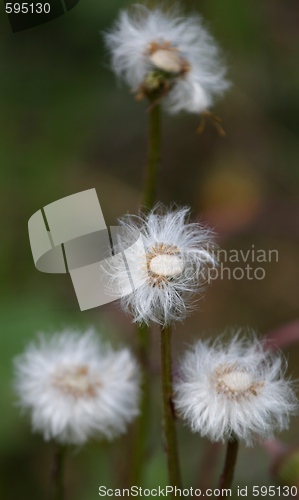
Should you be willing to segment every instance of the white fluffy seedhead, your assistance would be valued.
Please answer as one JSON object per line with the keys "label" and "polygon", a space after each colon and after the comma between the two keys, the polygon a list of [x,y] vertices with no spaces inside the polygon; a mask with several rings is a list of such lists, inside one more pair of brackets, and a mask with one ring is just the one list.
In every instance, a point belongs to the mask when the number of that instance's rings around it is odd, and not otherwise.
{"label": "white fluffy seedhead", "polygon": [[139,372],[137,364],[128,350],[113,351],[109,346],[102,345],[96,333],[90,330],[84,334],[67,331],[54,335],[49,339],[41,335],[38,343],[29,345],[26,351],[15,360],[15,385],[21,408],[30,411],[33,431],[41,432],[46,440],[53,439],[63,443],[82,444],[92,437],[104,437],[111,439],[125,431],[128,424],[138,415],[139,385]]}
{"label": "white fluffy seedhead", "polygon": [[[121,300],[121,304],[124,310],[132,314],[135,322],[156,322],[162,325],[184,319],[187,313],[191,309],[195,294],[202,291],[206,281],[205,273],[207,266],[216,264],[213,255],[213,243],[212,232],[198,223],[190,223],[189,218],[189,208],[167,210],[162,205],[158,205],[146,216],[133,216],[129,215],[120,220],[122,232],[118,242],[118,251],[124,252],[126,259],[126,265],[122,258],[114,258],[109,269],[110,279],[110,292],[117,297],[126,291],[123,283],[128,284],[128,270],[130,275],[131,281],[135,288],[133,292],[124,294]],[[134,244],[138,235],[142,235],[138,242]]]}
{"label": "white fluffy seedhead", "polygon": [[229,342],[225,343],[222,337],[214,341],[198,341],[191,350],[186,353],[180,365],[180,377],[175,384],[175,406],[177,410],[188,423],[193,431],[208,437],[213,441],[223,441],[229,438],[233,433],[238,438],[245,441],[247,445],[251,445],[254,438],[271,439],[274,431],[286,429],[289,424],[289,418],[298,408],[297,400],[289,380],[285,378],[286,362],[281,353],[266,350],[263,345],[252,332],[245,331],[242,337],[240,332],[233,336]]}
{"label": "white fluffy seedhead", "polygon": [[182,16],[177,8],[167,12],[157,8],[150,10],[141,5],[136,5],[129,11],[122,11],[110,32],[105,35],[105,41],[111,53],[112,67],[117,76],[123,78],[135,93],[149,95],[152,90],[154,96],[156,91],[159,98],[163,97],[163,103],[169,112],[174,113],[183,110],[194,113],[200,113],[208,109],[216,96],[220,95],[227,89],[229,85],[225,78],[226,69],[221,60],[218,47],[215,41],[204,26],[202,20],[199,15]]}

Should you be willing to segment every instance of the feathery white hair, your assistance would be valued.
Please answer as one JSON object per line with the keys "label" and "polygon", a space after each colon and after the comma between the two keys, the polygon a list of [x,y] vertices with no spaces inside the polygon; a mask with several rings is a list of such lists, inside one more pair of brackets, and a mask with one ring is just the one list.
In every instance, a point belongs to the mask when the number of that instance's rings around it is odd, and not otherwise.
{"label": "feathery white hair", "polygon": [[226,69],[221,61],[217,44],[204,26],[201,17],[197,15],[182,16],[177,7],[167,12],[158,8],[151,10],[142,5],[137,4],[129,11],[122,11],[110,32],[105,34],[105,42],[111,53],[113,70],[118,76],[124,79],[134,92],[138,92],[144,83],[146,77],[153,68],[174,74],[173,84],[163,99],[163,103],[169,112],[174,113],[183,110],[194,113],[199,113],[208,109],[212,104],[215,96],[222,94],[229,86],[225,78]]}
{"label": "feathery white hair", "polygon": [[[216,265],[212,250],[213,242],[213,232],[198,223],[190,223],[189,218],[190,209],[186,207],[169,210],[159,203],[148,215],[142,215],[138,216],[128,215],[119,220],[122,231],[118,241],[118,251],[124,252],[126,259],[126,265],[123,258],[114,257],[109,268],[110,280],[110,293],[118,297],[122,294],[121,303],[124,310],[132,314],[135,322],[144,322],[148,324],[151,321],[164,325],[177,320],[183,320],[187,313],[192,307],[194,294],[202,291],[206,281],[205,272],[207,265]],[[134,287],[133,293],[129,286],[126,290],[128,270]],[[142,236],[136,241],[138,234]]]}
{"label": "feathery white hair", "polygon": [[125,431],[128,423],[138,415],[139,385],[139,371],[136,363],[128,349],[114,351],[108,346],[101,343],[96,333],[90,330],[83,334],[67,330],[54,335],[50,338],[40,335],[39,342],[30,344],[24,353],[15,359],[15,386],[21,407],[30,411],[33,431],[41,432],[46,440],[53,439],[63,443],[82,444],[93,436],[111,439]]}
{"label": "feathery white hair", "polygon": [[175,396],[174,400],[176,409],[189,424],[194,432],[198,432],[203,436],[207,436],[213,441],[223,441],[233,434],[248,445],[252,444],[254,438],[271,439],[275,430],[282,430],[288,427],[290,414],[294,413],[297,409],[297,400],[293,391],[291,382],[284,377],[287,366],[285,361],[280,352],[267,351],[263,345],[252,332],[245,332],[243,339],[240,331],[226,344],[221,337],[214,341],[198,341],[191,350],[187,351],[180,365],[180,377],[175,384]]}

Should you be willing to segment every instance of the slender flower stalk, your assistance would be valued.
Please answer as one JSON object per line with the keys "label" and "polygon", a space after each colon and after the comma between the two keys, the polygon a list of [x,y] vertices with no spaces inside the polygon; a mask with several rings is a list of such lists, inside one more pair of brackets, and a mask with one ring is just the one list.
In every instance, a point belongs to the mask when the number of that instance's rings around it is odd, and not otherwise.
{"label": "slender flower stalk", "polygon": [[140,406],[140,416],[135,426],[135,430],[133,446],[133,452],[131,464],[131,485],[139,485],[142,478],[147,452],[148,440],[149,419],[150,405],[150,380],[149,373],[150,369],[149,364],[149,351],[150,345],[149,326],[144,323],[136,324],[139,346],[139,360],[143,370],[141,399]]}
{"label": "slender flower stalk", "polygon": [[[142,474],[147,443],[148,429],[148,416],[150,403],[149,400],[149,380],[148,376],[149,366],[149,344],[150,326],[143,322],[136,325],[137,332],[139,340],[139,354],[143,371],[143,389],[141,399],[141,414],[136,426],[135,443],[133,449],[132,472],[132,484],[139,484]],[[145,176],[145,180],[142,204],[146,213],[152,209],[155,201],[158,171],[158,167],[160,162],[161,148],[161,110],[159,104],[152,104],[148,111],[149,120],[148,143],[148,155]]]}
{"label": "slender flower stalk", "polygon": [[152,104],[148,112],[149,114],[149,135],[148,158],[145,181],[143,205],[147,214],[154,206],[157,186],[158,167],[160,162],[161,150],[161,110],[159,104]]}
{"label": "slender flower stalk", "polygon": [[51,474],[51,495],[50,500],[64,500],[64,467],[66,451],[66,447],[61,444],[57,444],[56,449],[54,453],[52,469]]}
{"label": "slender flower stalk", "polygon": [[238,438],[232,433],[232,434],[228,441],[227,446],[224,468],[219,481],[219,488],[221,492],[225,489],[230,488],[232,484],[234,476],[235,468],[236,463],[237,459],[239,444]]}
{"label": "slender flower stalk", "polygon": [[[144,371],[143,376],[143,388],[141,400],[141,412],[140,417],[136,425],[135,443],[133,451],[132,470],[132,484],[139,484],[142,474],[142,470],[146,451],[148,431],[148,416],[150,403],[149,398],[149,379],[148,375],[149,369],[149,344],[150,326],[143,322],[136,325],[137,332],[139,340],[139,354],[142,366]],[[151,210],[155,201],[158,171],[158,166],[160,161],[161,147],[161,110],[159,104],[154,104],[148,109],[149,118],[148,159],[145,174],[145,180],[143,196],[143,205],[146,213]]]}
{"label": "slender flower stalk", "polygon": [[171,486],[181,488],[181,477],[177,441],[174,411],[173,403],[172,399],[173,395],[172,382],[172,367],[171,344],[171,329],[170,325],[161,326],[161,355],[162,385],[163,411],[163,421],[165,445],[165,449],[167,457],[169,483]]}

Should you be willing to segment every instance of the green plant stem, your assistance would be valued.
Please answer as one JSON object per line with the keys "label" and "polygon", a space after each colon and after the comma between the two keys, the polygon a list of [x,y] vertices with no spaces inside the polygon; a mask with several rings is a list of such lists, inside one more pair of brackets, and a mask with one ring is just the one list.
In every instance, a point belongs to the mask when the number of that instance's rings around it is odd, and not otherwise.
{"label": "green plant stem", "polygon": [[225,459],[224,468],[219,481],[219,490],[225,489],[231,487],[233,481],[235,468],[237,457],[238,452],[239,444],[237,437],[233,434],[232,434],[227,444],[226,456]]}
{"label": "green plant stem", "polygon": [[[145,460],[148,434],[150,402],[149,379],[149,327],[144,324],[137,325],[137,329],[139,344],[139,357],[143,370],[143,387],[140,416],[136,428],[133,445],[133,452],[131,474],[131,484],[136,485],[140,484]],[[142,202],[145,212],[149,212],[155,203],[158,164],[160,160],[161,142],[161,111],[159,105],[152,103],[149,110],[149,128],[148,151],[148,159],[146,168],[143,200]]]}
{"label": "green plant stem", "polygon": [[161,149],[161,110],[159,104],[152,104],[149,110],[149,132],[148,155],[148,160],[146,170],[143,204],[146,211],[150,211],[153,206],[155,201],[157,180],[158,166],[160,161]]}
{"label": "green plant stem", "polygon": [[162,380],[163,412],[163,423],[165,443],[165,449],[167,457],[169,479],[169,483],[171,486],[181,488],[181,478],[178,453],[177,439],[175,423],[175,418],[172,397],[172,369],[171,346],[171,327],[167,325],[161,329],[161,358]]}
{"label": "green plant stem", "polygon": [[131,485],[140,485],[147,452],[147,446],[149,422],[150,402],[150,395],[149,390],[150,386],[149,367],[149,327],[144,323],[140,325],[137,325],[137,329],[139,344],[139,358],[143,370],[142,393],[140,409],[140,415],[136,425],[133,446],[131,481]]}
{"label": "green plant stem", "polygon": [[51,500],[64,500],[64,486],[63,482],[64,464],[65,455],[66,451],[66,447],[57,443],[54,455],[52,468],[51,475],[51,497],[50,495]]}

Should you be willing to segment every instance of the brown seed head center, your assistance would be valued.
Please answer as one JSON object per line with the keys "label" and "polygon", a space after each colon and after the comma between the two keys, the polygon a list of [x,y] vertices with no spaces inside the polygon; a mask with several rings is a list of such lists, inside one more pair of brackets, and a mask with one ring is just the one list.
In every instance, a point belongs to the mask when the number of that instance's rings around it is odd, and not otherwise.
{"label": "brown seed head center", "polygon": [[53,387],[54,387],[63,393],[73,396],[75,398],[95,398],[98,387],[100,387],[101,383],[93,377],[90,373],[89,367],[85,365],[77,365],[70,367],[60,367],[57,371],[53,377],[52,382]]}
{"label": "brown seed head center", "polygon": [[190,64],[183,58],[178,49],[174,47],[168,42],[159,43],[153,42],[148,45],[147,54],[152,65],[158,69],[175,75],[187,73],[190,69]]}
{"label": "brown seed head center", "polygon": [[157,243],[149,249],[146,255],[148,277],[149,283],[153,286],[162,286],[171,279],[181,274],[184,269],[184,264],[179,249],[174,245],[165,244],[161,243]]}
{"label": "brown seed head center", "polygon": [[213,381],[218,394],[223,394],[230,399],[238,399],[253,396],[257,396],[257,390],[264,384],[261,382],[255,382],[253,374],[252,374],[236,365],[220,365],[215,371],[213,377]]}

